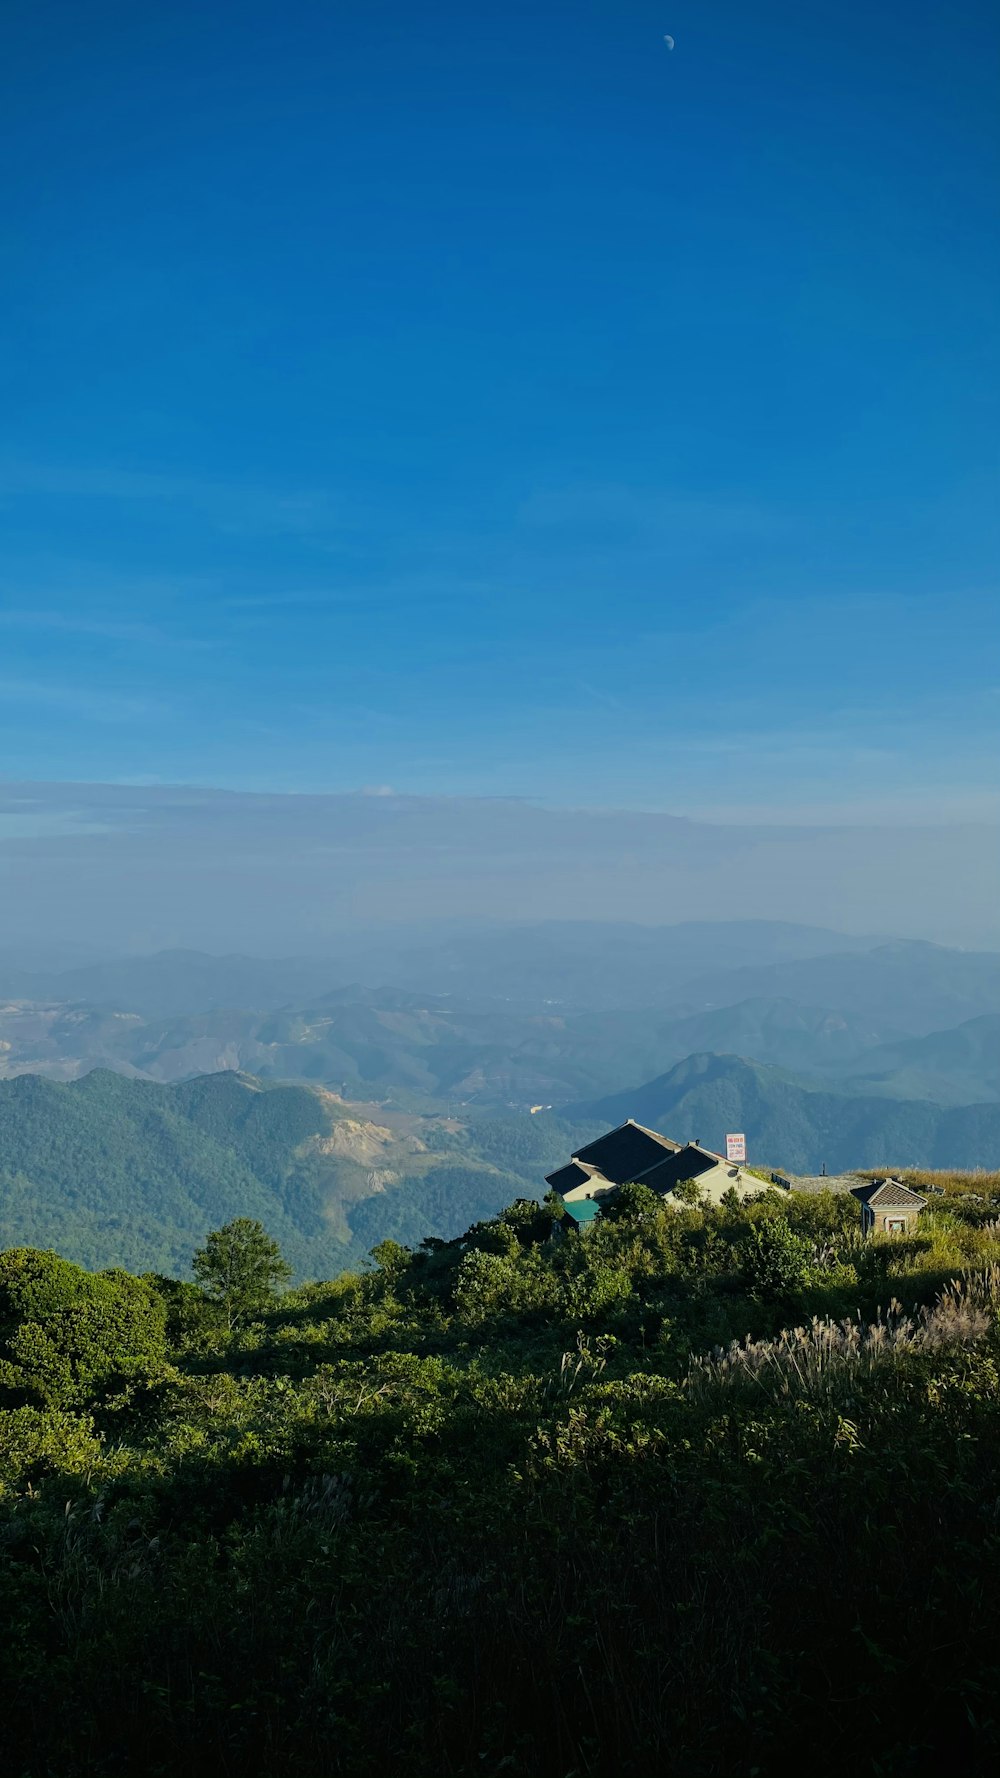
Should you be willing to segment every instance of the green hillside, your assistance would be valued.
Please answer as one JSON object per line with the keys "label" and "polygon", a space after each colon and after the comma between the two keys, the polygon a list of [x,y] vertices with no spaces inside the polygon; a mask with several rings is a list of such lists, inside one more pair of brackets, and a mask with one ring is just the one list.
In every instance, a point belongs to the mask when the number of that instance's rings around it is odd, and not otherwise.
{"label": "green hillside", "polygon": [[450,1237],[477,1216],[489,1215],[514,1196],[539,1193],[545,1171],[559,1160],[579,1128],[552,1118],[504,1118],[461,1124],[439,1118],[391,1117],[387,1124],[378,1109],[348,1106],[317,1088],[266,1083],[227,1072],[168,1086],[97,1070],[69,1084],[26,1075],[0,1083],[0,1246],[52,1246],[87,1266],[185,1272],[195,1245],[209,1229],[240,1215],[259,1218],[272,1230],[300,1276],[328,1273],[357,1260],[380,1238]]}
{"label": "green hillside", "polygon": [[196,1239],[210,1227],[239,1214],[265,1218],[300,1264],[305,1255],[300,1230],[220,1118],[193,1119],[174,1090],[100,1070],[67,1085],[28,1075],[0,1084],[0,1245],[56,1246],[70,1257],[90,1266],[120,1264],[137,1270],[182,1267]]}

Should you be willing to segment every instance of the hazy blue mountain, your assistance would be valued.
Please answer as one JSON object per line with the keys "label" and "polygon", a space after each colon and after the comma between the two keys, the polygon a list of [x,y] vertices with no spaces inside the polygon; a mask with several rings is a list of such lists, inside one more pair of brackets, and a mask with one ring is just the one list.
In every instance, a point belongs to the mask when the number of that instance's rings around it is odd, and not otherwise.
{"label": "hazy blue mountain", "polygon": [[685,991],[693,1009],[727,1007],[748,998],[792,1000],[796,1005],[828,1008],[898,1030],[908,1036],[921,1036],[987,1014],[1000,1013],[1000,953],[965,952],[920,942],[895,941],[860,952],[798,958],[751,967],[711,971],[689,981]]}
{"label": "hazy blue mountain", "polygon": [[670,1020],[659,1010],[571,1016],[558,1006],[536,1010],[504,1002],[467,1002],[454,997],[432,997],[395,989],[369,989],[355,986],[306,1002],[262,1012],[219,1010],[158,1019],[91,1006],[25,1003],[0,1005],[0,1075],[28,1069],[68,1079],[97,1064],[167,1082],[230,1068],[272,1079],[305,1079],[342,1089],[350,1095],[410,1094],[429,1099],[526,1104],[601,1092],[656,1071],[691,1049],[670,1036]]}
{"label": "hazy blue mountain", "polygon": [[728,1006],[692,1014],[659,1025],[658,1038],[664,1048],[664,1059],[679,1060],[691,1054],[709,1051],[749,1055],[760,1061],[820,1075],[837,1072],[878,1051],[890,1039],[900,1035],[887,1020],[797,1003],[793,1000],[756,997]]}
{"label": "hazy blue mountain", "polygon": [[685,922],[659,926],[577,920],[475,927],[457,924],[395,943],[391,933],[383,934],[374,957],[359,948],[355,973],[361,980],[393,983],[426,993],[452,992],[466,999],[502,999],[530,1005],[553,1001],[566,1010],[669,1006],[686,997],[686,983],[708,971],[737,970],[751,965],[761,967],[824,955],[863,953],[880,942],[872,938],[858,938],[821,928],[767,920]]}
{"label": "hazy blue mountain", "polygon": [[700,1140],[705,1146],[724,1153],[724,1135],[735,1130],[747,1134],[749,1162],[801,1172],[836,1171],[866,1166],[995,1167],[1000,1153],[1000,1103],[946,1108],[934,1103],[842,1094],[803,1085],[783,1072],[734,1056],[694,1055],[655,1079],[622,1093],[566,1108],[567,1117],[599,1119],[611,1126],[631,1117],[680,1141]]}
{"label": "hazy blue mountain", "polygon": [[154,1021],[104,1008],[21,1005],[0,1008],[0,1073],[13,1074],[26,1068],[67,1079],[98,1063],[166,1082],[230,1068],[271,1079],[315,1081],[356,1097],[406,1094],[435,1101],[528,1105],[605,1092],[656,1073],[695,1050],[736,1051],[818,1072],[859,1062],[873,1045],[894,1033],[869,1021],[783,1002],[757,1001],[676,1020],[657,1008],[572,1014],[557,1006],[536,1010],[513,1005],[354,987],[309,1002],[262,1013],[221,1010]]}
{"label": "hazy blue mountain", "polygon": [[886,1092],[896,1097],[929,1098],[955,1104],[1000,1099],[1000,1015],[993,1014],[970,1020],[950,1030],[932,1032],[927,1037],[909,1039],[881,1045],[868,1053],[861,1068],[853,1071],[845,1086],[856,1092]]}
{"label": "hazy blue mountain", "polygon": [[519,1002],[532,1007],[555,1001],[569,1009],[664,1005],[676,999],[689,979],[708,970],[725,970],[870,949],[877,940],[854,938],[824,929],[770,921],[697,922],[668,926],[645,926],[616,922],[551,921],[537,924],[455,923],[417,927],[396,926],[344,939],[337,955],[272,959],[181,950],[97,962],[67,970],[20,968],[8,958],[0,958],[0,993],[23,998],[95,1004],[160,1017],[229,1008],[263,1010],[315,999],[347,982],[377,988],[390,984],[424,995]]}
{"label": "hazy blue mountain", "polygon": [[159,1017],[232,1007],[256,1009],[272,1008],[327,990],[345,979],[345,965],[305,958],[262,959],[237,955],[213,956],[198,951],[178,950],[98,962],[63,971],[28,971],[9,966],[0,969],[0,993],[13,997],[88,1004]]}
{"label": "hazy blue mountain", "polygon": [[[514,1108],[592,1100],[656,1076],[694,1052],[749,1056],[844,1093],[968,1104],[998,1097],[996,1022],[1000,1017],[1000,955],[966,953],[926,944],[840,938],[821,929],[760,922],[651,927],[563,922],[549,925],[396,930],[349,959],[359,972],[353,982],[337,981],[338,964],[304,959],[266,960],[185,952],[88,965],[57,977],[91,999],[0,1002],[0,1078],[28,1071],[70,1080],[96,1066],[166,1083],[230,1069],[273,1081],[305,1081],[332,1088],[346,1097],[428,1109],[475,1105]],[[456,985],[436,994],[411,983],[374,985],[364,975],[383,967]]]}
{"label": "hazy blue mountain", "polygon": [[0,1076],[35,1071],[57,1079],[71,1079],[97,1065],[165,1082],[226,1070],[248,1072],[270,1080],[303,1080],[332,1087],[346,1096],[438,1105],[452,1103],[523,1107],[605,1094],[656,1074],[693,1052],[739,1053],[832,1083],[843,1092],[857,1076],[857,1090],[959,1103],[995,1097],[996,1068],[991,1073],[989,1023],[950,1044],[947,1033],[934,1034],[938,1050],[921,1061],[898,1031],[867,1016],[761,998],[676,1018],[657,1008],[572,1012],[558,1005],[535,1010],[509,1002],[479,1002],[355,986],[303,1003],[260,1012],[225,1009],[159,1019],[94,1006],[24,1003],[0,1005]]}

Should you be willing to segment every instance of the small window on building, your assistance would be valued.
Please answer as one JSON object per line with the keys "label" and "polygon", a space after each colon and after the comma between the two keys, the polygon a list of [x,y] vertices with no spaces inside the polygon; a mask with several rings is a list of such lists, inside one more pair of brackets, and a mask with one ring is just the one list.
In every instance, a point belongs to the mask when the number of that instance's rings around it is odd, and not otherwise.
{"label": "small window on building", "polygon": [[887,1232],[896,1233],[904,1233],[906,1229],[906,1222],[905,1218],[887,1218],[885,1224]]}

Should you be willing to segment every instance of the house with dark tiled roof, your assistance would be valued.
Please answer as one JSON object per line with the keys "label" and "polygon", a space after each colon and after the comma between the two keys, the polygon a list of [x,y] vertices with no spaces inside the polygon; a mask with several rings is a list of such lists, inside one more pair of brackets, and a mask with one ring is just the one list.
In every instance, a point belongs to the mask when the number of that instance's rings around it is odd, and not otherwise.
{"label": "house with dark tiled roof", "polygon": [[625,1183],[643,1183],[663,1197],[670,1197],[679,1184],[695,1180],[704,1199],[717,1203],[729,1188],[741,1193],[762,1190],[761,1182],[718,1154],[703,1148],[698,1142],[678,1143],[629,1119],[625,1123],[581,1148],[568,1163],[546,1177],[546,1183],[559,1193],[567,1207],[576,1202],[599,1199]]}
{"label": "house with dark tiled roof", "polygon": [[886,1178],[853,1188],[852,1194],[861,1204],[862,1231],[866,1234],[881,1232],[906,1234],[916,1227],[919,1216],[927,1201],[896,1178]]}

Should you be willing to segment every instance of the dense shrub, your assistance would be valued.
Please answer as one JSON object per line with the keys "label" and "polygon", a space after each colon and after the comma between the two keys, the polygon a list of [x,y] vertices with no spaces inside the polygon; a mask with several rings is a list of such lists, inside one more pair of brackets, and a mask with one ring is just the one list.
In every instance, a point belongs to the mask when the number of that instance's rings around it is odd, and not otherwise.
{"label": "dense shrub", "polygon": [[454,1242],[427,1241],[417,1253],[386,1240],[364,1272],[294,1290],[230,1333],[193,1285],[82,1274],[50,1255],[0,1255],[4,1364],[23,1367],[0,1422],[0,1688],[6,1765],[21,1778],[303,1778],[430,1778],[800,1778],[936,1778],[941,1771],[993,1778],[1000,1720],[1000,1378],[992,1233],[944,1207],[908,1239],[861,1241],[842,1201],[763,1193],[756,1201],[670,1210],[635,1188],[584,1231],[557,1229],[537,1206],[514,1205]]}
{"label": "dense shrub", "polygon": [[161,1364],[166,1354],[164,1305],[154,1290],[142,1281],[120,1271],[91,1275],[50,1253],[11,1249],[0,1257],[0,1388],[9,1400],[36,1401],[53,1405],[87,1401],[97,1388],[140,1368]]}
{"label": "dense shrub", "polygon": [[809,1281],[812,1269],[812,1250],[807,1240],[794,1233],[785,1220],[773,1220],[761,1224],[753,1229],[744,1251],[742,1270],[751,1293],[772,1301],[791,1301],[802,1291]]}

